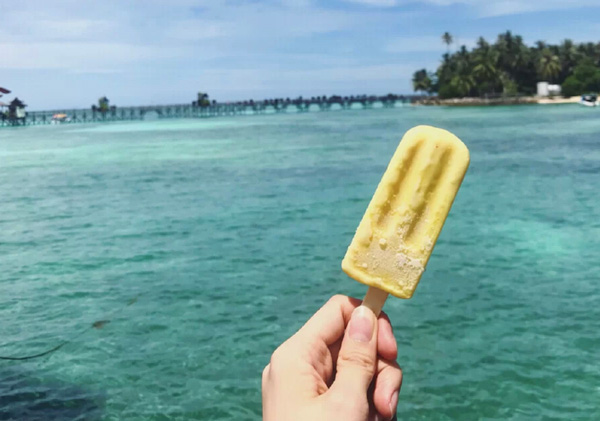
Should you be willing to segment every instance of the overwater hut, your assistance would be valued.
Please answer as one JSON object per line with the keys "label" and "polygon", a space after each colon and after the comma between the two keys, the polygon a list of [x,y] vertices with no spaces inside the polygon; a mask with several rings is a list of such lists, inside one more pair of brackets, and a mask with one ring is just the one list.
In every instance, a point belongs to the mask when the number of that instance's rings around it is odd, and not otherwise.
{"label": "overwater hut", "polygon": [[93,113],[100,112],[102,116],[105,116],[110,110],[110,112],[113,116],[116,115],[116,106],[110,106],[110,102],[108,98],[104,96],[98,99],[98,105],[92,105],[91,109]]}
{"label": "overwater hut", "polygon": [[16,97],[8,106],[8,110],[7,119],[13,124],[25,123],[26,116],[25,107],[28,106]]}
{"label": "overwater hut", "polygon": [[98,111],[102,113],[106,113],[110,108],[109,103],[110,103],[109,99],[105,96],[104,96],[98,99],[98,105],[92,105],[92,109],[93,113]]}
{"label": "overwater hut", "polygon": [[192,102],[192,106],[197,107],[206,107],[210,106],[211,102],[210,102],[208,93],[200,92],[198,92],[197,96],[197,100]]}

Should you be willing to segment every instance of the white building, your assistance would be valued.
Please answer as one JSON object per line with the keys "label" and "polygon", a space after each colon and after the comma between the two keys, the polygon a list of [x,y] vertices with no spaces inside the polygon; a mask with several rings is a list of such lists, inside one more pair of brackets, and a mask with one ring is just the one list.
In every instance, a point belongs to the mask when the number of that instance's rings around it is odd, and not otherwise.
{"label": "white building", "polygon": [[537,96],[544,97],[552,96],[556,95],[560,95],[561,91],[561,86],[559,85],[553,84],[549,84],[549,82],[543,81],[537,83]]}

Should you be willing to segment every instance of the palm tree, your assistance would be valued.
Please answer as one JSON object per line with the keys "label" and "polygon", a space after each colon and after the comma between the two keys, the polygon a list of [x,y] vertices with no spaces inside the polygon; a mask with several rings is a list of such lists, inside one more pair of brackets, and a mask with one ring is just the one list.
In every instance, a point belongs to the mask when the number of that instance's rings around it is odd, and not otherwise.
{"label": "palm tree", "polygon": [[426,69],[422,69],[417,71],[413,75],[413,80],[412,78],[413,87],[414,91],[419,91],[430,92],[432,87],[432,81]]}
{"label": "palm tree", "polygon": [[498,81],[498,58],[499,56],[496,50],[490,47],[488,43],[481,37],[478,41],[478,47],[475,53],[475,65],[473,68],[473,74],[479,81],[484,91],[488,92],[493,91]]}
{"label": "palm tree", "polygon": [[580,56],[573,41],[569,39],[565,39],[558,47],[559,51],[559,58],[561,66],[560,79],[563,80],[572,73],[576,65],[579,60]]}
{"label": "palm tree", "polygon": [[471,72],[472,61],[469,53],[465,46],[463,45],[458,52],[454,54],[455,59],[456,69],[458,72],[463,74]]}
{"label": "palm tree", "polygon": [[524,44],[521,36],[516,36],[514,39],[514,44],[513,53],[514,57],[513,64],[513,69],[517,69],[525,67],[527,63],[529,56],[529,51],[528,47]]}
{"label": "palm tree", "polygon": [[526,61],[528,49],[526,45],[524,45],[522,37],[517,35],[514,37],[510,30],[504,33],[499,35],[493,48],[495,48],[498,53],[498,64],[499,70],[511,74],[515,73],[527,66]]}
{"label": "palm tree", "polygon": [[448,53],[449,51],[450,46],[453,42],[453,37],[449,32],[445,32],[442,36],[442,40],[445,45],[446,43],[447,49]]}
{"label": "palm tree", "polygon": [[450,84],[454,89],[454,90],[459,96],[464,97],[468,95],[475,85],[475,82],[472,76],[468,74],[460,74],[452,77]]}
{"label": "palm tree", "polygon": [[[553,83],[562,83],[574,78],[584,80],[594,77],[594,83],[590,82],[588,90],[595,89],[600,91],[600,41],[577,44],[567,39],[558,44],[550,44],[540,40],[530,46],[526,45],[521,36],[506,31],[498,36],[494,43],[489,43],[483,38],[478,38],[476,47],[471,50],[464,48],[456,49],[451,53],[449,47],[457,42],[447,31],[441,37],[448,49],[442,56],[441,62],[434,73],[429,73],[424,69],[416,73],[413,78],[413,86],[418,90],[426,90],[431,82],[431,91],[436,91],[442,97],[447,98],[463,95],[480,95],[495,92],[532,94],[535,90],[536,82],[543,80]],[[587,73],[582,77],[583,68]],[[589,71],[594,75],[588,76]]]}
{"label": "palm tree", "polygon": [[558,56],[554,54],[547,48],[541,51],[541,53],[538,64],[538,73],[541,78],[545,80],[552,81],[560,73],[561,69],[561,64]]}
{"label": "palm tree", "polygon": [[484,38],[480,36],[478,39],[476,45],[478,50],[479,49],[489,49],[490,45]]}
{"label": "palm tree", "polygon": [[499,76],[500,82],[502,86],[502,90],[504,95],[514,95],[518,93],[518,85],[514,80],[509,74],[505,72],[501,72]]}

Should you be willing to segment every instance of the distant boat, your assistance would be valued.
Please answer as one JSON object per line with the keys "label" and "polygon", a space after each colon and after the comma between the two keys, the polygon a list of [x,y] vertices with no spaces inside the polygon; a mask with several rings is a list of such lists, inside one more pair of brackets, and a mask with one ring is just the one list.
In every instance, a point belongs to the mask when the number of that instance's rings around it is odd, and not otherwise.
{"label": "distant boat", "polygon": [[58,124],[68,122],[70,122],[70,118],[65,114],[61,114],[63,113],[59,114],[54,114],[51,120],[51,123],[54,124]]}
{"label": "distant boat", "polygon": [[580,100],[580,104],[590,107],[595,107],[600,105],[600,101],[598,100],[598,96],[595,94],[583,94]]}

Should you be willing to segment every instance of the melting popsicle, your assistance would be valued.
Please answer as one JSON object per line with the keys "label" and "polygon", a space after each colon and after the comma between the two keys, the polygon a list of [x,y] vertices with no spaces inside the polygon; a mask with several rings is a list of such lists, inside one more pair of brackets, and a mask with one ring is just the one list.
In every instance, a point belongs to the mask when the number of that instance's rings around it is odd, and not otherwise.
{"label": "melting popsicle", "polygon": [[448,131],[428,126],[416,126],[405,134],[391,160],[360,223],[342,262],[342,270],[354,279],[370,287],[363,303],[378,315],[388,294],[403,298],[411,298],[424,270],[469,164],[469,152],[463,142]]}

